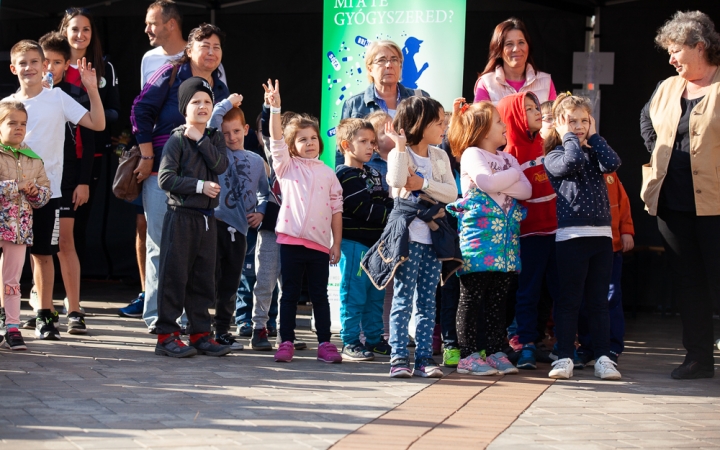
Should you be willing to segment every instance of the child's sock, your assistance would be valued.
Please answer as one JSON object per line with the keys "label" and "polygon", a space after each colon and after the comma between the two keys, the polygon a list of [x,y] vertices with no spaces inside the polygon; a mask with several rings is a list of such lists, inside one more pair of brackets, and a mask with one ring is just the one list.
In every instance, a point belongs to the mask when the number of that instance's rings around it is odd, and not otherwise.
{"label": "child's sock", "polygon": [[191,334],[189,340],[190,338],[190,342],[194,344],[195,342],[204,337],[209,335],[209,332],[205,332],[203,333],[199,333]]}
{"label": "child's sock", "polygon": [[162,343],[163,342],[171,336],[174,334],[172,333],[168,333],[170,334],[158,334],[158,342]]}

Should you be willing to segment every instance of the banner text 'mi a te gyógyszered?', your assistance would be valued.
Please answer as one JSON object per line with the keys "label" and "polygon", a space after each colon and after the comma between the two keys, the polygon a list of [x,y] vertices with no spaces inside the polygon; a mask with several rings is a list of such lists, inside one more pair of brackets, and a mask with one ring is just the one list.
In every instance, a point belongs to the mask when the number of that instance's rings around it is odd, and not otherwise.
{"label": "banner text 'mi a te gy\u00f3gyszered?'", "polygon": [[363,11],[362,8],[387,8],[389,0],[335,0],[335,9],[356,9],[356,11],[347,11],[337,12],[334,17],[334,21],[337,26],[388,24],[443,23],[447,22],[452,23],[454,12],[453,10],[394,10],[389,11],[385,10],[375,10]]}

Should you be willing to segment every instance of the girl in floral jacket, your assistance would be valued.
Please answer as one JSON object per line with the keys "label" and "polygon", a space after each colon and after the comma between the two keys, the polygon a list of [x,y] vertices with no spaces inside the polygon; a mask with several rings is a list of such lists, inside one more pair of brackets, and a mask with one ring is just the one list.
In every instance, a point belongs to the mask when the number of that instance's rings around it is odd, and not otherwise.
{"label": "girl in floral jacket", "polygon": [[[455,156],[460,158],[462,199],[447,206],[447,210],[459,219],[460,249],[465,263],[460,271],[460,298],[457,315],[457,334],[462,357],[457,372],[484,375],[517,373],[517,368],[511,364],[503,351],[506,323],[506,300],[515,273],[520,271],[519,246],[520,222],[525,216],[524,208],[516,201],[530,198],[532,191],[531,185],[514,157],[499,150],[506,142],[506,127],[497,111],[490,102],[482,102],[460,108],[461,98],[454,103],[454,113],[448,134],[449,142]],[[484,318],[486,334],[478,339],[477,323],[480,316]]]}
{"label": "girl in floral jacket", "polygon": [[45,172],[42,160],[30,149],[24,148],[23,141],[25,137],[28,117],[27,112],[23,104],[17,101],[1,101],[0,106],[0,246],[3,253],[2,276],[4,284],[4,302],[7,332],[4,345],[12,350],[27,350],[18,328],[20,323],[20,288],[19,281],[25,259],[26,247],[32,244],[32,208],[39,208],[45,205],[51,197],[50,184]]}

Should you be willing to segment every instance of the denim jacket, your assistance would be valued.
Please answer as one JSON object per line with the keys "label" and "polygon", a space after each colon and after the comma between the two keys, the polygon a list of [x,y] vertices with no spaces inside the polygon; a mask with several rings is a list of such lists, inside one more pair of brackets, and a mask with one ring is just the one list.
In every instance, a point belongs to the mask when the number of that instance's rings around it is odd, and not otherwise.
{"label": "denim jacket", "polygon": [[519,272],[521,268],[519,252],[520,223],[526,216],[525,208],[515,199],[507,213],[488,195],[483,191],[477,188],[472,188],[464,198],[448,205],[446,209],[454,216],[458,218],[458,230],[460,237],[460,247],[464,262],[457,275],[463,275],[478,272]]}
{"label": "denim jacket", "polygon": [[[441,202],[431,206],[425,202],[415,203],[411,200],[396,198],[394,207],[390,215],[386,226],[379,240],[367,252],[361,262],[361,266],[377,289],[384,289],[391,280],[397,268],[409,259],[409,234],[408,225],[417,217],[421,218],[431,216],[444,206]],[[438,225],[437,231],[431,231],[432,245],[437,257],[442,263],[441,283],[443,284],[453,273],[459,269],[463,261],[460,252],[457,233],[448,225],[447,216],[432,220]]]}
{"label": "denim jacket", "polygon": [[[347,99],[343,106],[341,120],[347,118],[364,118],[371,113],[381,109],[380,105],[376,101],[374,84],[370,84],[364,93],[357,94]],[[416,90],[406,88],[399,83],[397,84],[400,100],[416,95]],[[423,96],[429,97],[428,93],[424,91],[420,91]]]}

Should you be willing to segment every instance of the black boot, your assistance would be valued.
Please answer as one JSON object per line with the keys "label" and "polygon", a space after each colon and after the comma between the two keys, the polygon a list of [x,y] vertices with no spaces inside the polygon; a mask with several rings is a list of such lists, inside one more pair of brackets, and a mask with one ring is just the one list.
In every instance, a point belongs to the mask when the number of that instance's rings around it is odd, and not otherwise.
{"label": "black boot", "polygon": [[252,350],[264,351],[268,351],[273,349],[272,345],[268,339],[268,333],[266,328],[255,328],[252,333],[251,346]]}

